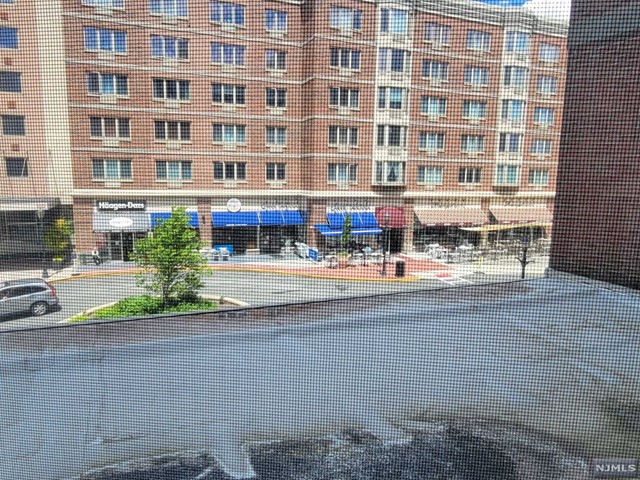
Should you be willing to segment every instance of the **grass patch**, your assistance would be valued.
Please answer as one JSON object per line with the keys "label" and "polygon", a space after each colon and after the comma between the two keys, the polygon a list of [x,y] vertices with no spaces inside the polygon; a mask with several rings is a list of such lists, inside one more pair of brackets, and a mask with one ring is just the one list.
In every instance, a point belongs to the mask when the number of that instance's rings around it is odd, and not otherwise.
{"label": "grass patch", "polygon": [[176,304],[163,309],[161,299],[148,295],[133,297],[127,297],[110,306],[98,309],[89,314],[83,313],[76,315],[69,320],[72,322],[80,322],[97,319],[108,319],[134,317],[170,313],[181,313],[216,309],[218,306],[217,302],[201,298],[182,301]]}

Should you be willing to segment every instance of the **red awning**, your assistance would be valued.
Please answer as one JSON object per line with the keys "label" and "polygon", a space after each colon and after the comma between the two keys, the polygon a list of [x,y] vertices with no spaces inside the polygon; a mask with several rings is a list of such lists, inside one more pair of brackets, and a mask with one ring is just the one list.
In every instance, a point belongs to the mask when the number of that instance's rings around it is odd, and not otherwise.
{"label": "red awning", "polygon": [[495,217],[498,223],[503,224],[507,224],[516,223],[520,224],[527,223],[552,223],[552,214],[545,206],[539,205],[541,206],[523,207],[490,207],[490,211]]}
{"label": "red awning", "polygon": [[415,213],[420,223],[424,226],[474,226],[489,224],[489,219],[486,213],[480,207],[470,208],[461,207],[459,208],[415,208]]}
{"label": "red awning", "polygon": [[380,228],[405,228],[407,224],[403,207],[376,207],[375,214],[376,219]]}

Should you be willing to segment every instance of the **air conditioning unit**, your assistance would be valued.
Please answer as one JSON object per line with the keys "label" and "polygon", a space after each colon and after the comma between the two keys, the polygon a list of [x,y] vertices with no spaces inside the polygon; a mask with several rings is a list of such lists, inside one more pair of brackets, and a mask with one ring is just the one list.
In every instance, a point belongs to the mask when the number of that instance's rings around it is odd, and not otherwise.
{"label": "air conditioning unit", "polygon": [[427,150],[426,152],[428,156],[434,157],[438,156],[440,152],[437,150]]}
{"label": "air conditioning unit", "polygon": [[338,71],[339,75],[344,76],[352,76],[353,72],[351,70],[347,69],[340,68]]}
{"label": "air conditioning unit", "polygon": [[338,114],[341,115],[348,115],[352,112],[347,108],[339,107],[337,111]]}
{"label": "air conditioning unit", "polygon": [[283,70],[271,69],[269,70],[268,71],[269,75],[273,77],[283,77],[285,72]]}
{"label": "air conditioning unit", "polygon": [[348,145],[338,145],[337,150],[338,153],[349,153],[350,149]]}
{"label": "air conditioning unit", "polygon": [[440,120],[440,116],[430,114],[432,115],[428,115],[428,121],[433,122],[438,122]]}
{"label": "air conditioning unit", "polygon": [[280,182],[273,182],[269,183],[270,188],[275,189],[280,189],[284,188],[284,183]]}
{"label": "air conditioning unit", "polygon": [[231,64],[223,64],[221,68],[222,72],[225,73],[235,74],[236,72],[236,66]]}
{"label": "air conditioning unit", "polygon": [[108,181],[110,182],[105,182],[104,185],[105,188],[121,188],[121,182],[113,181]]}
{"label": "air conditioning unit", "polygon": [[236,106],[232,104],[231,105],[227,104],[223,104],[222,109],[223,112],[228,112],[232,113],[236,112]]}
{"label": "air conditioning unit", "polygon": [[269,145],[268,147],[270,152],[273,153],[283,153],[284,149],[282,146],[274,145]]}
{"label": "air conditioning unit", "polygon": [[425,183],[425,190],[431,191],[435,190],[435,186],[436,185],[427,183],[426,185]]}
{"label": "air conditioning unit", "polygon": [[437,78],[430,78],[430,86],[434,87],[438,87],[441,86],[441,80]]}

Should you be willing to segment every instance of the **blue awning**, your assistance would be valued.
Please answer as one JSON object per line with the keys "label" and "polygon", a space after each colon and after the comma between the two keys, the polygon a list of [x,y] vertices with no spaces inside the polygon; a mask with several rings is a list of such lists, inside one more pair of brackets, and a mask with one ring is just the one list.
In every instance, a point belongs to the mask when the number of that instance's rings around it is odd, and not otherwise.
{"label": "blue awning", "polygon": [[[337,237],[342,235],[342,229],[336,229],[332,228],[328,225],[314,225],[321,235],[328,237]],[[355,228],[351,230],[351,236],[378,235],[382,233],[382,230],[378,228]]]}
{"label": "blue awning", "polygon": [[[161,213],[150,213],[151,228],[156,228],[160,222],[164,221],[171,217],[171,212],[163,212]],[[185,212],[189,217],[189,225],[195,228],[199,228],[199,218],[197,212]]]}
{"label": "blue awning", "polygon": [[265,226],[282,225],[302,225],[304,222],[300,211],[296,210],[275,210],[271,211],[264,211],[260,212],[260,223]]}
{"label": "blue awning", "polygon": [[212,212],[212,221],[213,227],[222,227],[245,226],[257,226],[260,224],[257,211],[248,211],[244,212],[238,212],[234,213],[230,212]]}
{"label": "blue awning", "polygon": [[[378,223],[373,212],[350,212],[352,229],[359,229],[378,228]],[[338,229],[342,229],[347,213],[327,213],[327,220],[331,228]]]}

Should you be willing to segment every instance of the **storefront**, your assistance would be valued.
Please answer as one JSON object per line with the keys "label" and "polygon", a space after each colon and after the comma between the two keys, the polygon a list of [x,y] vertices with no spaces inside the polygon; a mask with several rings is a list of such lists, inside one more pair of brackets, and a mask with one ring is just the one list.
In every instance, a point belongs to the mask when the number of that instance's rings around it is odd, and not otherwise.
{"label": "storefront", "polygon": [[389,206],[375,208],[375,217],[378,224],[383,231],[383,238],[381,238],[381,247],[386,251],[393,253],[397,253],[403,250],[405,230],[407,226],[405,212],[403,207]]}
{"label": "storefront", "polygon": [[129,261],[136,240],[145,237],[151,229],[150,217],[146,210],[147,206],[145,200],[118,200],[114,201],[97,201],[93,214],[93,230],[97,237],[95,248],[101,252],[101,256],[114,260],[120,260]]}
{"label": "storefront", "polygon": [[326,213],[327,224],[321,224],[313,225],[319,236],[318,245],[321,251],[327,251],[338,250],[343,247],[342,242],[345,221],[349,215],[351,226],[350,234],[352,247],[368,246],[372,248],[381,248],[379,237],[382,232],[372,211],[348,211],[336,212],[331,210]]}
{"label": "storefront", "polygon": [[447,245],[453,247],[464,244],[480,245],[480,234],[465,228],[482,226],[489,224],[489,217],[479,204],[472,204],[462,200],[452,200],[447,202],[441,201],[423,205],[419,205],[414,208],[415,217],[414,230],[414,250],[420,252],[425,251],[428,245],[433,244]]}

